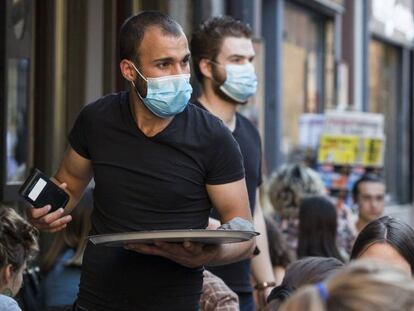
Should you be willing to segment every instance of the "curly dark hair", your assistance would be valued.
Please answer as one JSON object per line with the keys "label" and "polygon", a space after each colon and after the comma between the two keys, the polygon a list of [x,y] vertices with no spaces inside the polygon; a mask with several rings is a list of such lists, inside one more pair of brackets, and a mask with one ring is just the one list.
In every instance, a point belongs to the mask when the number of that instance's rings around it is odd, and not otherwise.
{"label": "curly dark hair", "polygon": [[199,81],[203,82],[203,76],[199,68],[199,62],[203,59],[215,60],[219,53],[224,39],[228,37],[245,38],[251,39],[252,35],[252,31],[250,26],[240,21],[228,16],[222,17],[214,17],[209,19],[200,25],[197,30],[193,33],[190,44],[195,73]]}
{"label": "curly dark hair", "polygon": [[7,207],[0,207],[0,269],[7,265],[11,264],[13,272],[19,270],[27,260],[32,258],[38,252],[38,230],[25,220],[12,209]]}

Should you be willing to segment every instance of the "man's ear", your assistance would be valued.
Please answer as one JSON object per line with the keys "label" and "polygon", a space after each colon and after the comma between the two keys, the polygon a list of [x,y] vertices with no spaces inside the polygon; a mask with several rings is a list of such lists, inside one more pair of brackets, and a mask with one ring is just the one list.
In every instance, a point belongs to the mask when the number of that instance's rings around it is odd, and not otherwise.
{"label": "man's ear", "polygon": [[131,61],[124,59],[120,62],[120,68],[122,76],[128,81],[131,82],[131,81],[135,81],[137,73],[131,62]]}
{"label": "man's ear", "polygon": [[10,264],[6,264],[0,271],[0,276],[3,283],[4,284],[9,284],[10,280],[11,281],[13,274],[12,265]]}
{"label": "man's ear", "polygon": [[201,73],[203,74],[203,76],[212,80],[213,80],[212,70],[212,66],[213,64],[207,59],[201,59],[198,65]]}

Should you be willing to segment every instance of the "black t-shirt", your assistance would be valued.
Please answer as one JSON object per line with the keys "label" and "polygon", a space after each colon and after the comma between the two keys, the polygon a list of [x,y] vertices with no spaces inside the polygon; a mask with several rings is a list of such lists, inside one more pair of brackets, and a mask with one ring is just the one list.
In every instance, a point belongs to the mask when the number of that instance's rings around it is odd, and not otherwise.
{"label": "black t-shirt", "polygon": [[[246,182],[249,198],[250,207],[253,215],[254,213],[257,187],[262,183],[261,170],[261,161],[262,157],[260,136],[254,125],[246,118],[240,114],[236,112],[236,126],[232,134],[238,143],[243,157],[244,162]],[[250,276],[251,275],[250,260],[245,260],[231,264],[222,266],[208,267],[209,270],[224,280],[227,285],[235,292],[251,292],[252,290]],[[217,212],[214,209],[211,217],[218,218]],[[200,102],[196,101],[194,104],[204,109]]]}
{"label": "black t-shirt", "polygon": [[[153,137],[146,137],[135,124],[129,105],[129,93],[124,92],[104,97],[84,108],[79,115],[69,136],[70,145],[80,155],[91,160],[95,179],[94,206],[92,217],[92,234],[98,234],[145,230],[180,229],[198,229],[207,227],[211,206],[205,184],[223,184],[239,180],[244,177],[243,161],[237,143],[221,121],[205,111],[191,104],[170,123],[164,130]],[[202,268],[190,269],[162,257],[145,255],[119,248],[96,246],[89,243],[84,255],[78,305],[91,310],[193,310],[197,305],[202,286]]]}

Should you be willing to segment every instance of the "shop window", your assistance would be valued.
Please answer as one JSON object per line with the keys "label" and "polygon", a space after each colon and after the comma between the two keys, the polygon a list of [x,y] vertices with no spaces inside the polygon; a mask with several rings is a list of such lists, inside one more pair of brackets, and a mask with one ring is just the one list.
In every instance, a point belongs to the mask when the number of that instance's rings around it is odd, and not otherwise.
{"label": "shop window", "polygon": [[408,202],[409,184],[409,180],[403,180],[402,163],[407,160],[402,152],[399,152],[405,129],[401,129],[399,120],[401,112],[401,70],[400,66],[401,60],[401,51],[396,47],[389,45],[377,40],[371,40],[369,46],[369,66],[370,70],[369,75],[369,111],[383,114],[385,119],[385,130],[386,138],[384,167],[387,190],[391,201],[395,203],[404,203]]}
{"label": "shop window", "polygon": [[285,157],[299,145],[299,118],[304,113],[319,113],[334,107],[334,75],[335,67],[333,53],[333,21],[315,13],[287,3],[285,6],[283,56],[283,118],[283,129],[282,152]]}

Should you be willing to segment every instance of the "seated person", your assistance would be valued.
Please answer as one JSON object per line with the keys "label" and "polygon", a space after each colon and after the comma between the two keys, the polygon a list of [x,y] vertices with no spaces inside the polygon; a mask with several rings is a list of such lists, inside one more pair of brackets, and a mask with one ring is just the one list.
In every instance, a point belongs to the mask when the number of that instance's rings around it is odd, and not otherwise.
{"label": "seated person", "polygon": [[[317,172],[301,164],[292,164],[283,166],[272,176],[269,186],[269,197],[275,211],[273,215],[288,244],[288,246],[295,254],[298,246],[299,214],[299,207],[300,203],[305,197],[315,195],[326,195],[326,189],[320,176]],[[337,232],[337,244],[341,254],[347,254],[352,247],[352,243],[354,240],[354,234],[350,223],[342,221],[341,216],[339,219],[339,224]]]}
{"label": "seated person", "polygon": [[324,280],[334,272],[343,267],[343,263],[336,258],[314,257],[308,257],[294,262],[289,265],[286,270],[286,273],[281,285],[273,289],[268,298],[268,304],[265,310],[268,311],[272,310],[273,311],[278,310],[284,301],[293,294],[293,292],[304,285],[315,284]]}
{"label": "seated person", "polygon": [[286,302],[279,310],[284,311],[358,311],[362,310],[367,311],[389,311],[414,310],[414,282],[411,277],[406,275],[403,271],[392,266],[377,262],[364,260],[355,262],[346,267],[324,282],[304,287],[299,290],[291,297]]}
{"label": "seated person", "polygon": [[22,311],[17,303],[13,298],[19,291],[22,285],[23,271],[25,270],[27,261],[33,257],[38,250],[38,231],[21,217],[11,208],[2,207],[0,210],[0,310],[15,311]]}
{"label": "seated person", "polygon": [[393,265],[405,271],[408,275],[412,275],[414,268],[414,230],[407,224],[399,220],[389,216],[384,216],[373,221],[363,228],[363,230],[359,233],[351,253],[351,259],[369,258],[372,259],[380,260]]}
{"label": "seated person", "polygon": [[225,284],[223,280],[209,271],[204,269],[203,276],[203,287],[202,294],[200,300],[200,304],[201,310],[206,311],[224,310],[229,311],[239,311],[239,302],[238,295],[234,292]]}
{"label": "seated person", "polygon": [[341,261],[344,261],[337,247],[337,227],[338,225],[336,209],[332,202],[326,197],[318,195],[320,196],[311,196],[303,199],[299,208],[299,224],[298,245],[297,254],[298,258],[302,258],[311,256],[326,257],[334,257]]}

